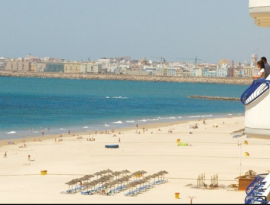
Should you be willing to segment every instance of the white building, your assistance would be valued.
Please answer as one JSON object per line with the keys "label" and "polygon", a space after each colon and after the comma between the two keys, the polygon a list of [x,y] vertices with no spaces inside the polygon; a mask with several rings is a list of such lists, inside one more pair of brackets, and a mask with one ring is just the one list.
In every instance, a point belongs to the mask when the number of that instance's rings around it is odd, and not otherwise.
{"label": "white building", "polygon": [[100,64],[96,64],[93,62],[84,62],[86,63],[82,63],[81,67],[81,71],[79,72],[84,73],[101,73],[102,67]]}
{"label": "white building", "polygon": [[96,64],[101,65],[102,67],[102,69],[106,69],[108,73],[114,73],[114,71],[117,67],[117,65],[115,64],[113,64],[113,59],[109,58],[100,58],[102,59],[98,59],[96,62]]}
{"label": "white building", "polygon": [[[268,85],[268,81],[261,80],[259,81],[255,81],[253,85],[248,88],[242,95],[241,100],[245,107],[245,134],[250,137],[259,138],[263,138],[270,139],[270,112],[269,108],[270,100],[270,90]],[[270,27],[270,0],[250,0],[249,3],[250,16],[255,19],[255,24],[262,27]],[[268,202],[270,197],[269,190],[270,189],[266,189],[268,190],[265,196]],[[262,42],[268,39],[261,39]],[[260,32],[264,32],[262,28]],[[269,30],[265,29],[265,32]]]}
{"label": "white building", "polygon": [[217,77],[226,77],[228,76],[229,62],[227,59],[222,59],[217,65],[217,71],[216,73]]}
{"label": "white building", "polygon": [[3,57],[0,57],[0,70],[5,70],[7,65],[7,59]]}
{"label": "white building", "polygon": [[253,54],[251,57],[251,66],[254,67],[258,67],[256,66],[257,64],[258,58],[257,54]]}
{"label": "white building", "polygon": [[203,72],[202,68],[194,68],[192,71],[192,76],[195,77],[199,77],[203,76]]}
{"label": "white building", "polygon": [[174,68],[168,68],[167,71],[167,76],[176,76],[176,70],[178,69]]}

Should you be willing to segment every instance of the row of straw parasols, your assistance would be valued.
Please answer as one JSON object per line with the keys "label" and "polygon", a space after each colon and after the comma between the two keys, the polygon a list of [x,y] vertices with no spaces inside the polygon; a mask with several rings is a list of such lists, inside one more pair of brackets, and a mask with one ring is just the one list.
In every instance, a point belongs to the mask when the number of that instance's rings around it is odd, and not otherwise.
{"label": "row of straw parasols", "polygon": [[[76,183],[81,183],[85,182],[84,185],[97,185],[95,184],[106,182],[112,180],[112,178],[117,177],[123,174],[127,175],[125,174],[131,173],[127,170],[125,170],[118,172],[114,172],[108,169],[98,172],[97,172],[93,174],[83,176],[85,177],[73,179],[65,184],[72,186],[78,184]],[[98,179],[91,182],[91,179],[92,178],[94,178],[96,176],[97,178]],[[90,181],[88,184],[87,182],[89,181]]]}
{"label": "row of straw parasols", "polygon": [[[69,189],[71,185],[72,187],[78,183],[82,184],[88,188],[88,187],[92,187],[98,185],[103,184],[104,187],[112,187],[118,184],[128,183],[130,179],[131,178],[135,176],[143,176],[141,175],[148,173],[145,171],[139,171],[135,172],[128,176],[127,174],[131,173],[129,172],[131,171],[126,170],[115,172],[112,171],[108,169],[109,170],[105,170],[92,174],[83,176],[85,177],[73,179],[65,184],[69,185]],[[161,171],[157,173],[146,177],[142,180],[128,184],[128,188],[133,187],[134,187],[143,183],[149,182],[149,180],[161,177],[162,178],[165,174],[169,174],[168,173],[167,171]],[[97,176],[97,180],[91,181],[91,178],[95,178],[93,177]],[[121,178],[117,178],[121,175],[125,175]],[[116,178],[117,179],[113,180],[115,176]]]}

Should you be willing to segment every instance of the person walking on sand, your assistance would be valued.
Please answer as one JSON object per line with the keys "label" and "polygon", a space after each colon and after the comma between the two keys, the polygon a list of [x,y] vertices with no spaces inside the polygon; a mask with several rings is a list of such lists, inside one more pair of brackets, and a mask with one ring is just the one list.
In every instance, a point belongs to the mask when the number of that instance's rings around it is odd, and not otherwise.
{"label": "person walking on sand", "polygon": [[121,143],[120,137],[118,142]]}
{"label": "person walking on sand", "polygon": [[4,155],[4,158],[7,158],[7,150]]}
{"label": "person walking on sand", "polygon": [[29,153],[28,158],[28,160],[29,162],[31,157]]}

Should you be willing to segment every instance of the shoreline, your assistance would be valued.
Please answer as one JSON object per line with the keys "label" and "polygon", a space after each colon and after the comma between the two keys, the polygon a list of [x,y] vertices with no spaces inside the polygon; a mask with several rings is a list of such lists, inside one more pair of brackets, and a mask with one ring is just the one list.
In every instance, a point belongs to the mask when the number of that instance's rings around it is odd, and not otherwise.
{"label": "shoreline", "polygon": [[[87,135],[92,136],[90,137],[96,136],[95,131],[73,132],[72,133],[72,129],[70,134],[66,133],[64,134],[57,134],[45,135],[44,137],[41,135],[38,136],[24,137],[17,139],[11,139],[13,138],[7,139],[1,139],[0,142],[0,148],[4,147],[5,146],[19,145],[25,142],[25,143],[30,142],[34,142],[35,138],[37,143],[39,139],[43,141],[49,140],[57,138],[59,139],[59,136],[62,135],[62,139],[63,138],[73,137],[73,135],[78,136],[83,135]],[[117,134],[117,132],[130,131],[140,130],[144,128],[149,129],[151,129],[163,127],[167,127],[175,125],[179,125],[192,122],[201,122],[204,120],[218,120],[226,118],[224,117],[215,117],[213,118],[197,119],[181,120],[169,122],[165,122],[153,123],[143,124],[139,125],[137,129],[135,128],[137,127],[121,127],[114,129],[113,129]],[[107,130],[111,131],[112,129],[106,129],[102,130],[98,130],[97,132],[97,136],[98,135]],[[226,119],[241,118],[245,116],[243,116],[235,116]],[[14,142],[14,144],[8,144],[8,142]]]}
{"label": "shoreline", "polygon": [[78,74],[72,73],[55,73],[33,72],[29,72],[9,71],[0,71],[0,77],[12,77],[35,78],[50,78],[73,79],[96,80],[112,80],[133,81],[156,82],[164,82],[187,83],[199,83],[218,84],[241,85],[250,85],[253,80],[249,78],[232,78],[210,77],[191,77],[175,76],[169,77],[171,76],[139,76],[131,75],[109,74],[92,74],[76,73]]}

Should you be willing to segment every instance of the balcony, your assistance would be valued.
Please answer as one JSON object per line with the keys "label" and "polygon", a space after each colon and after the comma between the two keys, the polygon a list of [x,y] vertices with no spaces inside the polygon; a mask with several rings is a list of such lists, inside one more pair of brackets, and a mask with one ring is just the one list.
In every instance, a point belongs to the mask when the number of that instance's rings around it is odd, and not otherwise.
{"label": "balcony", "polygon": [[245,91],[241,97],[241,100],[245,107],[245,132],[247,136],[255,138],[259,138],[270,139],[270,115],[268,114],[270,102],[270,82],[269,80],[259,79],[260,80],[255,80],[249,88]]}
{"label": "balcony", "polygon": [[262,27],[270,27],[270,1],[268,0],[249,0],[249,12],[251,17],[254,18],[255,22],[256,25]]}

